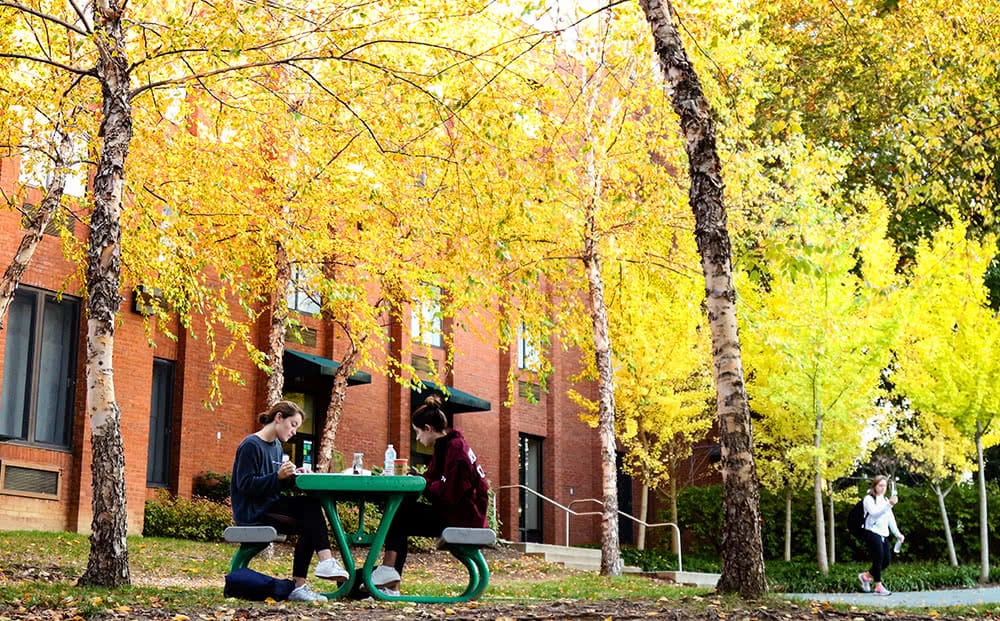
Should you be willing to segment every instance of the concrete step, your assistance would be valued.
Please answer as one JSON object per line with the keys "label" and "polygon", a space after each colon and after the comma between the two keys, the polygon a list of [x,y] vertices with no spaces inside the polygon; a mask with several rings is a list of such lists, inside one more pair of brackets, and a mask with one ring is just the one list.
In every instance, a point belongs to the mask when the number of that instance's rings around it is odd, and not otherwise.
{"label": "concrete step", "polygon": [[[562,564],[565,568],[585,571],[600,571],[601,553],[600,549],[561,546],[548,544],[530,543],[513,543],[513,547],[528,555],[542,555],[547,562]],[[638,567],[627,566],[622,569],[626,573],[642,573]]]}

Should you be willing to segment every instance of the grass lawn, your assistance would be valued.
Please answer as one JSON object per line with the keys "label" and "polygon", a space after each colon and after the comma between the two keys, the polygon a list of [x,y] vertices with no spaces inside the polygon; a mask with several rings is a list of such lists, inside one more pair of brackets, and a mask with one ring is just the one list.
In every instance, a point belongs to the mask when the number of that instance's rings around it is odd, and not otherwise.
{"label": "grass lawn", "polygon": [[[72,609],[85,618],[103,611],[127,611],[134,607],[182,610],[189,607],[210,608],[233,606],[237,601],[222,597],[223,580],[236,545],[160,538],[129,537],[129,557],[133,587],[113,590],[76,587],[75,580],[86,568],[90,542],[84,534],[8,531],[0,533],[0,605],[39,609]],[[674,586],[662,581],[636,576],[604,577],[588,572],[569,571],[536,558],[499,550],[488,552],[491,575],[490,587],[479,603],[554,600],[669,599],[708,595],[708,590]],[[458,593],[464,588],[467,580],[465,569],[445,551],[410,554],[403,592],[430,594]],[[278,545],[271,559],[258,556],[251,565],[255,570],[286,578],[291,566],[292,546]],[[239,606],[252,606],[256,604],[240,601]],[[356,554],[366,554],[366,549],[357,549]]]}

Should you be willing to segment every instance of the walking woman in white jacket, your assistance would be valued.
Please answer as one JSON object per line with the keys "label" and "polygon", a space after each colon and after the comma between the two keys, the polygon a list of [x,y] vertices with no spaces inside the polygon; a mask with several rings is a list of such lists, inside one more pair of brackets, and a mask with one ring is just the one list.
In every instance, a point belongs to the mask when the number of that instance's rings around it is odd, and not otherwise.
{"label": "walking woman in white jacket", "polygon": [[858,575],[863,591],[885,596],[892,594],[884,587],[882,581],[882,571],[888,567],[891,561],[891,552],[888,540],[890,533],[901,542],[904,538],[897,527],[892,508],[898,501],[896,496],[885,498],[889,480],[884,476],[876,476],[871,483],[870,489],[863,500],[865,514],[864,535],[866,544],[872,563],[868,571]]}

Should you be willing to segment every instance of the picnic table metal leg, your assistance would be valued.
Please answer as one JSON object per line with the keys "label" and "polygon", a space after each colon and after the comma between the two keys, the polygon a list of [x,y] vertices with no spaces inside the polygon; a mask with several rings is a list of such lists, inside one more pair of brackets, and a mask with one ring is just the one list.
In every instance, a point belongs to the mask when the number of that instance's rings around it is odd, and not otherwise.
{"label": "picnic table metal leg", "polygon": [[239,546],[231,560],[229,571],[231,573],[236,570],[247,567],[249,563],[255,556],[268,547],[271,543],[250,543],[244,542]]}
{"label": "picnic table metal leg", "polygon": [[403,501],[403,494],[388,496],[382,518],[372,540],[371,544],[362,572],[363,578],[368,591],[374,598],[394,600],[398,597],[386,595],[373,584],[371,577],[372,572],[376,565],[378,557],[381,552],[392,521]]}
{"label": "picnic table metal leg", "polygon": [[330,531],[340,552],[344,567],[349,575],[348,579],[335,591],[321,593],[329,598],[338,598],[349,594],[354,585],[356,578],[354,559],[336,507],[336,501],[326,496],[320,496],[319,499],[330,524]]}

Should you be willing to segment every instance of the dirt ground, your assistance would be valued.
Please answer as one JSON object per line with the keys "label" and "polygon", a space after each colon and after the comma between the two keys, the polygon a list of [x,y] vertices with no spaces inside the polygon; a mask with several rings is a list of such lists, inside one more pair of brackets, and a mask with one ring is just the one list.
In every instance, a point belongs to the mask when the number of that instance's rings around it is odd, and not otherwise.
{"label": "dirt ground", "polygon": [[[554,620],[615,621],[657,619],[672,621],[938,621],[944,619],[979,619],[996,617],[955,617],[894,612],[846,612],[820,607],[773,607],[748,605],[744,608],[725,608],[702,601],[644,601],[609,600],[605,601],[550,601],[527,604],[497,603],[454,605],[395,605],[365,602],[335,602],[319,605],[273,605],[269,607],[244,608],[239,606],[188,610],[181,612],[133,608],[109,611],[90,618],[103,621],[142,619],[161,621],[255,621],[314,620],[369,621],[443,619],[451,621],[515,621]],[[10,610],[0,607],[0,620],[80,621],[81,617],[75,616],[69,611],[29,609]]]}

